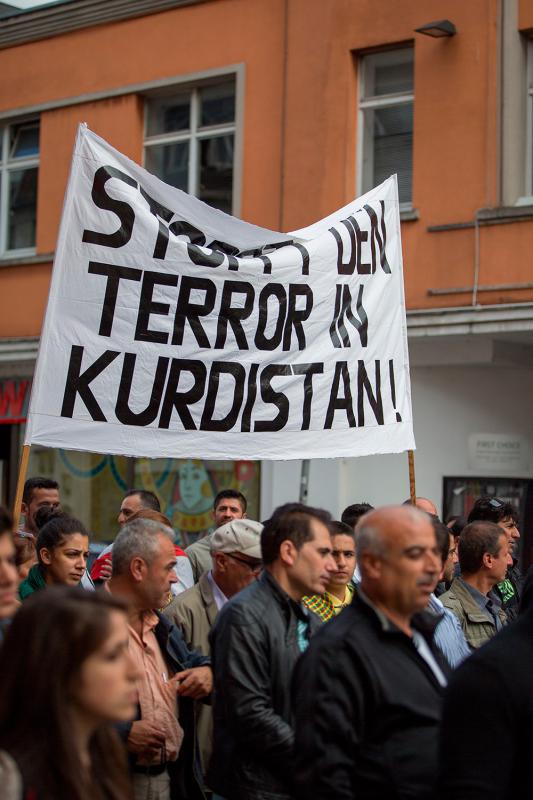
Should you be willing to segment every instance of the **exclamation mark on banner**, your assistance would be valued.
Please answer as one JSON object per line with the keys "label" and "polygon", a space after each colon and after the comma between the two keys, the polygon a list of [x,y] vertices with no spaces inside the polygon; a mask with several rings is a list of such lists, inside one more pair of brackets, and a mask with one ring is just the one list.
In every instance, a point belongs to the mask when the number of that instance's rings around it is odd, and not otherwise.
{"label": "exclamation mark on banner", "polygon": [[391,393],[391,397],[393,406],[396,413],[396,421],[401,423],[402,419],[400,413],[396,409],[396,392],[395,387],[394,364],[392,358],[389,362],[389,374]]}

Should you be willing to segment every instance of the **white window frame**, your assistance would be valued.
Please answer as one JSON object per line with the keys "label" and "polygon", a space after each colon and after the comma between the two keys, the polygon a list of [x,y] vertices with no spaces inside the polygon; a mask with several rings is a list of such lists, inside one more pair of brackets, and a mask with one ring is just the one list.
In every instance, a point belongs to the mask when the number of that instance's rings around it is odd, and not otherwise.
{"label": "white window frame", "polygon": [[[415,91],[408,92],[401,92],[366,97],[366,85],[367,70],[365,66],[365,60],[372,56],[382,56],[385,61],[389,55],[392,62],[399,51],[411,52],[414,60],[414,46],[405,46],[383,51],[364,53],[360,55],[358,64],[359,84],[357,138],[357,146],[356,161],[357,165],[356,182],[356,191],[358,196],[373,187],[365,187],[363,181],[366,163],[372,156],[373,147],[367,146],[369,137],[371,146],[373,142],[373,137],[365,135],[365,111],[396,106],[409,103],[414,104]],[[408,202],[400,203],[400,211],[409,211],[413,209],[412,199]]]}
{"label": "white window frame", "polygon": [[9,144],[10,128],[17,125],[32,122],[40,123],[40,117],[33,117],[12,119],[4,122],[0,120],[0,138],[2,145],[0,155],[0,260],[34,256],[36,252],[36,246],[29,248],[7,249],[9,204],[9,173],[22,169],[39,167],[40,161],[40,147],[37,155],[13,159],[9,159]]}
{"label": "white window frame", "polygon": [[533,147],[533,40],[527,41],[527,60],[526,83],[526,136],[525,179],[524,183],[525,195],[519,198],[515,205],[533,205],[533,155],[532,151]]}
{"label": "white window frame", "polygon": [[[144,117],[143,167],[146,162],[146,152],[150,146],[188,142],[189,146],[188,179],[187,192],[197,198],[199,187],[199,168],[198,158],[199,144],[201,140],[229,134],[233,134],[234,142],[232,180],[232,201],[231,214],[237,215],[239,206],[237,193],[238,185],[237,153],[238,135],[238,101],[239,97],[237,79],[236,74],[230,74],[220,79],[200,82],[194,85],[175,84],[173,91],[166,88],[164,92],[152,93],[145,96]],[[175,94],[182,94],[186,92],[190,93],[190,125],[188,130],[148,136],[148,118],[149,114],[148,105],[151,100],[158,96],[171,97]],[[235,117],[233,122],[215,125],[199,127],[200,91],[205,88],[226,82],[233,82],[234,86],[235,106]]]}

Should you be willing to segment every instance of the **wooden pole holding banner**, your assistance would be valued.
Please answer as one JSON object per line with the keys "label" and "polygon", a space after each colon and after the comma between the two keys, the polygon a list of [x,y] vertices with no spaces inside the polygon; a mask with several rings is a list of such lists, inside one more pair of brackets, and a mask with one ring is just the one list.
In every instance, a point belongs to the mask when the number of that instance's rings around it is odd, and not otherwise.
{"label": "wooden pole holding banner", "polygon": [[415,476],[414,455],[414,451],[409,449],[408,453],[409,475],[410,499],[413,506],[416,505],[416,493]]}
{"label": "wooden pole holding banner", "polygon": [[24,445],[23,447],[19,471],[14,505],[13,510],[13,530],[16,531],[18,529],[20,517],[24,485],[28,467],[31,445]]}

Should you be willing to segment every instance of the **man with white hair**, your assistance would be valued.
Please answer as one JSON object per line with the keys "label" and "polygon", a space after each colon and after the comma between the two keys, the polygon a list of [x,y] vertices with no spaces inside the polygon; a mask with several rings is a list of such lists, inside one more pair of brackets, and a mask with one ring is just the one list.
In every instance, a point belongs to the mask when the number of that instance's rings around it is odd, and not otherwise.
{"label": "man with white hair", "polygon": [[432,635],[437,618],[422,613],[437,582],[441,569],[441,560],[432,523],[426,514],[410,506],[384,508],[367,513],[356,528],[357,561],[361,571],[361,581],[352,604],[317,633],[296,668],[293,684],[293,706],[296,722],[293,796],[318,800],[368,800],[380,797],[407,797],[418,800],[430,800],[433,796],[437,771],[438,729],[441,713],[441,699],[447,668],[433,644]]}
{"label": "man with white hair", "polygon": [[127,748],[133,762],[134,799],[172,800],[179,798],[203,798],[201,769],[197,754],[194,706],[193,701],[208,696],[213,685],[209,658],[187,647],[179,630],[156,610],[165,605],[171,585],[176,582],[174,536],[172,529],[155,521],[139,518],[125,525],[115,540],[112,557],[112,576],[106,584],[110,592],[124,598],[130,606],[129,633],[129,651],[137,666],[140,715],[127,730]]}
{"label": "man with white hair", "polygon": [[[234,519],[219,527],[212,535],[210,541],[212,568],[201,575],[198,583],[174,599],[163,614],[180,628],[189,647],[205,655],[210,655],[209,634],[220,609],[234,596],[257,578],[262,568],[262,561],[260,537],[263,526],[260,522],[247,519]],[[210,706],[199,703],[197,709],[198,738],[204,772],[210,760],[212,733],[212,715]]]}

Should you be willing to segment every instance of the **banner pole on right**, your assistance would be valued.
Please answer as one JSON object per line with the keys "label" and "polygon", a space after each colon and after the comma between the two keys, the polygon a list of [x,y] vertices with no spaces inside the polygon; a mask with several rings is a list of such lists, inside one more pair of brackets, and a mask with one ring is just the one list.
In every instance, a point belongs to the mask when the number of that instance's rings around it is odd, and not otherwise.
{"label": "banner pole on right", "polygon": [[416,505],[416,493],[415,476],[414,455],[414,451],[409,449],[408,454],[409,476],[410,498],[412,505]]}
{"label": "banner pole on right", "polygon": [[23,492],[28,466],[31,445],[23,445],[15,498],[13,510],[13,529],[14,531],[18,529],[21,511]]}

